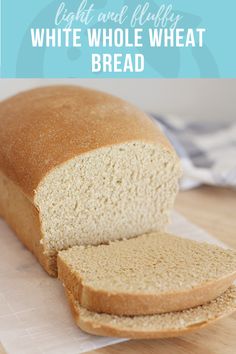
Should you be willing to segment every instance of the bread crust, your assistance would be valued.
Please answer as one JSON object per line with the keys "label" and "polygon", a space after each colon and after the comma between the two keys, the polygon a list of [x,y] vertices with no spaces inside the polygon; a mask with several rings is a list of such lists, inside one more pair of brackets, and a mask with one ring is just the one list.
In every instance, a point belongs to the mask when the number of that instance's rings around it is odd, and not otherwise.
{"label": "bread crust", "polygon": [[118,337],[122,338],[139,339],[149,339],[168,338],[182,336],[201,329],[217,321],[222,318],[227,316],[231,314],[235,311],[235,307],[230,310],[223,312],[218,316],[208,321],[199,321],[199,323],[179,329],[167,329],[160,331],[146,331],[144,327],[144,331],[136,330],[131,331],[131,330],[127,328],[118,328],[114,325],[108,325],[104,323],[96,323],[96,321],[88,320],[84,319],[80,314],[80,312],[70,291],[65,289],[71,311],[76,323],[80,329],[88,333],[100,336]]}
{"label": "bread crust", "polygon": [[56,276],[57,272],[56,259],[56,254],[46,253],[40,241],[43,237],[40,222],[40,216],[34,198],[39,185],[51,170],[77,156],[104,147],[134,141],[145,141],[160,145],[171,153],[175,155],[173,148],[155,124],[143,113],[123,100],[104,93],[74,86],[52,86],[32,90],[21,93],[0,103],[0,169],[2,181],[2,189],[7,188],[8,199],[4,199],[0,192],[0,214],[8,223],[16,233],[18,237],[30,251],[34,253],[46,271],[51,275]]}
{"label": "bread crust", "polygon": [[20,187],[25,194],[32,200],[39,184],[47,173],[59,165],[81,154],[104,147],[134,141],[145,141],[160,145],[175,155],[173,148],[155,124],[141,111],[124,101],[108,94],[84,88],[73,86],[51,86],[40,88],[21,93],[0,103],[0,170],[16,184]]}
{"label": "bread crust", "polygon": [[39,219],[39,213],[37,209],[24,194],[21,189],[0,171],[0,217],[3,217],[13,230],[19,239],[36,257],[45,270],[52,276],[57,276],[56,255],[46,255],[44,251],[43,246],[40,242],[42,236],[41,227]]}
{"label": "bread crust", "polygon": [[137,315],[149,315],[161,313],[179,311],[205,304],[214,299],[226,291],[236,278],[236,271],[228,276],[212,281],[207,282],[200,286],[183,291],[151,295],[145,293],[141,294],[129,293],[110,293],[92,288],[85,285],[83,279],[79,277],[79,275],[72,271],[62,259],[59,252],[57,261],[58,269],[58,277],[64,285],[72,294],[75,300],[79,302],[81,306],[92,312],[100,313],[104,313],[116,315],[124,315],[128,316]]}

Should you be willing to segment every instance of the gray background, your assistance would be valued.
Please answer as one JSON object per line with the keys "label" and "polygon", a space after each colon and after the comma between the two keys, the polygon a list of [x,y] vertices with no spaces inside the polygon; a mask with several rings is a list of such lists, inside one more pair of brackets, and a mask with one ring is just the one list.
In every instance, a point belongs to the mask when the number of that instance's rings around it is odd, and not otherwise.
{"label": "gray background", "polygon": [[106,91],[119,96],[132,102],[148,112],[153,112],[159,114],[170,114],[177,115],[186,119],[193,119],[197,120],[201,119],[222,120],[236,120],[236,80],[200,79],[191,80],[187,79],[106,79],[18,79],[2,79],[0,82],[0,100],[20,91],[39,86],[55,84],[77,84]]}

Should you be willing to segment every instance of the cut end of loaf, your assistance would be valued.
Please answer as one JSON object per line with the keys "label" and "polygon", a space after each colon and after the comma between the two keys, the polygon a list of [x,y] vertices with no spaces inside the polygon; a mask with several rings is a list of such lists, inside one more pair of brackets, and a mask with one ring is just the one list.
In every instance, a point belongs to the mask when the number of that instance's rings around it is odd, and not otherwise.
{"label": "cut end of loaf", "polygon": [[163,230],[168,221],[168,212],[172,208],[178,188],[178,181],[180,174],[180,167],[176,155],[168,150],[156,144],[135,141],[128,143],[104,147],[76,157],[54,169],[43,179],[37,189],[35,197],[35,203],[38,207],[44,236],[42,240],[46,254],[55,254],[60,250],[67,249],[73,245],[99,244],[114,240],[133,237],[143,233],[159,230]]}

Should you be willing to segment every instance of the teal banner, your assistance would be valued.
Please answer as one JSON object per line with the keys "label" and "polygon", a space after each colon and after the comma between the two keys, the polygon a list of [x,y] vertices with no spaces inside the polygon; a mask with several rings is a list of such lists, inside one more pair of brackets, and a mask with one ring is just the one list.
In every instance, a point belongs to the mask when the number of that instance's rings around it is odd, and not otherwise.
{"label": "teal banner", "polygon": [[84,78],[236,78],[236,29],[235,25],[236,7],[236,0],[217,1],[209,0],[188,1],[184,0],[167,1],[117,0],[20,0],[1,0],[1,78],[67,78],[71,77]]}

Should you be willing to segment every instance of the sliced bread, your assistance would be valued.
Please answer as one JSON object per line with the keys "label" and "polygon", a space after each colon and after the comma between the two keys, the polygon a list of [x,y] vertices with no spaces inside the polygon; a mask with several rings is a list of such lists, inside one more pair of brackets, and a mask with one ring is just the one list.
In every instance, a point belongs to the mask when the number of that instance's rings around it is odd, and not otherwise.
{"label": "sliced bread", "polygon": [[121,315],[144,315],[178,311],[207,303],[221,294],[229,287],[236,278],[236,252],[232,250],[226,250],[217,246],[198,242],[163,233],[151,233],[129,240],[116,241],[106,245],[74,247],[66,251],[60,252],[58,256],[58,276],[68,290],[72,293],[74,298],[85,308],[93,312]]}
{"label": "sliced bread", "polygon": [[69,302],[77,324],[81,329],[89,333],[102,336],[108,336],[132,338],[136,339],[143,338],[159,338],[179,336],[188,332],[200,329],[225,316],[230,314],[236,310],[236,287],[231,287],[222,295],[207,304],[183,311],[162,314],[130,317],[102,314],[91,312],[81,306],[78,301],[76,301],[71,293],[67,291]]}
{"label": "sliced bread", "polygon": [[146,232],[163,230],[168,221],[169,212],[172,208],[178,189],[178,180],[181,172],[179,160],[173,148],[154,122],[144,113],[123,100],[104,93],[75,86],[50,86],[21,93],[0,103],[0,214],[14,230],[19,238],[36,256],[50,275],[57,276],[56,262],[57,252],[76,245],[98,244],[123,238],[131,238]]}

